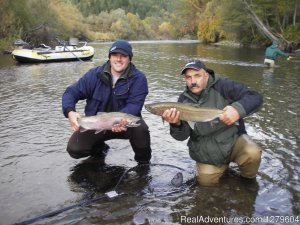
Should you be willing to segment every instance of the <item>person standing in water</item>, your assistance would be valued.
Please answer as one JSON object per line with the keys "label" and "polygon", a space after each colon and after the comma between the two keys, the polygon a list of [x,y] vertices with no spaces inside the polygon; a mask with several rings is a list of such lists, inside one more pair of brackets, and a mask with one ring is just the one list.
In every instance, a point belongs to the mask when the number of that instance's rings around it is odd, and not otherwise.
{"label": "person standing in water", "polygon": [[269,67],[274,67],[275,65],[275,59],[280,56],[286,58],[288,60],[292,59],[291,58],[288,54],[280,50],[279,47],[278,42],[274,41],[271,46],[270,46],[266,49],[265,54],[264,64],[268,66]]}

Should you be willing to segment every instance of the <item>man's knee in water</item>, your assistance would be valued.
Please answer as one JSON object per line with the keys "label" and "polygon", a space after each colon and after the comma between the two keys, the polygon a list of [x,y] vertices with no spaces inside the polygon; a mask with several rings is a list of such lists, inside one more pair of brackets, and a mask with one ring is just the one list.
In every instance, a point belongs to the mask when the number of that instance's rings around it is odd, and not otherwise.
{"label": "man's knee in water", "polygon": [[245,146],[244,151],[244,153],[247,159],[247,163],[260,163],[261,159],[261,155],[262,151],[260,147],[256,144],[252,144]]}
{"label": "man's knee in water", "polygon": [[259,146],[255,144],[250,144],[252,145],[247,145],[244,150],[243,154],[245,158],[245,160],[239,165],[241,173],[241,176],[247,178],[251,178],[249,179],[255,178],[259,168],[261,160],[261,155],[262,151],[260,147]]}

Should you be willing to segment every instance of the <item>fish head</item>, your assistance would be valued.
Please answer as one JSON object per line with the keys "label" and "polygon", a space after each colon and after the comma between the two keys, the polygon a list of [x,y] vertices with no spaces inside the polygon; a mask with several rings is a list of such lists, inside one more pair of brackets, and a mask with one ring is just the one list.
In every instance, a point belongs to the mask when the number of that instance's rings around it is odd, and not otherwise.
{"label": "fish head", "polygon": [[141,124],[136,122],[140,121],[141,118],[139,117],[127,114],[125,117],[125,118],[127,121],[127,123],[125,127],[137,127]]}
{"label": "fish head", "polygon": [[156,104],[157,103],[153,103],[151,104],[145,104],[145,109],[150,112],[152,112],[150,113],[156,112],[160,109],[160,105]]}
{"label": "fish head", "polygon": [[156,115],[160,115],[160,117],[163,113],[167,108],[168,107],[163,106],[165,105],[153,103],[151,104],[145,104],[145,109],[151,113]]}

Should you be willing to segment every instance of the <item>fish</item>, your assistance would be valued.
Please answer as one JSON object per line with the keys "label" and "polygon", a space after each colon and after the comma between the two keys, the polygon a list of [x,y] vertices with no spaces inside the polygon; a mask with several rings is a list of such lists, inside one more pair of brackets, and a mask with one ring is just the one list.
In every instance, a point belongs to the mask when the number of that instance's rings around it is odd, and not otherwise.
{"label": "fish", "polygon": [[218,118],[224,111],[216,108],[201,107],[198,105],[189,103],[171,102],[156,102],[158,103],[145,104],[145,109],[151,113],[160,116],[165,112],[165,110],[172,108],[176,108],[176,110],[180,112],[179,120],[187,121],[192,128],[193,128],[195,123],[198,122],[207,122],[212,121]]}
{"label": "fish", "polygon": [[88,130],[95,130],[95,134],[97,134],[103,131],[108,130],[112,130],[112,128],[115,124],[119,124],[120,123],[122,119],[126,119],[128,123],[125,126],[126,128],[131,127],[137,127],[141,124],[140,123],[136,123],[142,118],[129,114],[120,112],[111,112],[107,113],[105,112],[101,112],[94,116],[90,116],[80,117],[77,120],[80,126],[80,132],[84,132]]}

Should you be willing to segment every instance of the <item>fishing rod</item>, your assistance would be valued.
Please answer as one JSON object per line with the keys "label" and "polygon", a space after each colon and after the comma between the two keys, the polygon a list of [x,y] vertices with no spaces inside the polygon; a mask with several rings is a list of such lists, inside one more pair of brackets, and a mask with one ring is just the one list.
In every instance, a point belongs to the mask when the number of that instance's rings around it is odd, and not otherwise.
{"label": "fishing rod", "polygon": [[[118,193],[117,190],[118,187],[128,173],[140,167],[151,166],[161,166],[175,168],[182,171],[186,171],[183,168],[168,164],[149,163],[145,164],[142,164],[132,167],[128,169],[122,174],[114,188],[113,187],[112,191],[107,192],[96,198],[92,198],[94,194],[92,194],[90,199],[86,199],[81,201],[78,203],[59,209],[53,211],[24,221],[13,224],[16,225],[28,225],[44,219],[52,217],[69,210],[79,207],[85,206],[98,201],[106,199],[109,200],[121,195],[125,194],[123,193]],[[194,184],[190,185],[191,186]]]}

